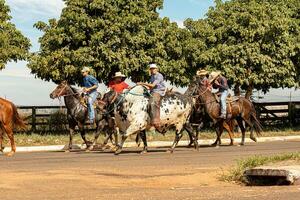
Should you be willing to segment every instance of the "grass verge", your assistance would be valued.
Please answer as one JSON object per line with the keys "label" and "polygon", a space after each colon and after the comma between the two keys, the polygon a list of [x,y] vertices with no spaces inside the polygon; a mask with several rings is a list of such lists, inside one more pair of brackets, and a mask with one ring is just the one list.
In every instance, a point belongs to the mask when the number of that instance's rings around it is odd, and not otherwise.
{"label": "grass verge", "polygon": [[243,174],[245,170],[264,165],[278,163],[284,161],[300,161],[300,152],[294,152],[296,153],[291,153],[275,155],[271,156],[254,156],[244,159],[238,160],[236,165],[234,166],[226,172],[223,172],[219,177],[221,181],[231,182],[242,183],[247,184],[247,180],[244,178]]}
{"label": "grass verge", "polygon": [[[52,145],[59,145],[68,144],[69,140],[69,134],[42,134],[34,133],[30,134],[20,133],[16,133],[15,138],[17,146],[29,146]],[[286,136],[293,136],[300,135],[300,130],[286,129],[280,130],[268,130],[262,133],[262,137]],[[153,132],[147,132],[147,141],[173,141],[175,136],[174,131],[170,131],[164,135]],[[215,139],[216,137],[215,132],[208,130],[202,131],[199,135],[199,139]],[[80,134],[76,133],[73,138],[73,143],[78,144],[82,143],[82,140]],[[87,133],[87,139],[91,141],[93,138],[93,133],[89,132],[91,133]],[[98,140],[99,143],[102,143],[104,140],[104,136],[105,135],[101,134]],[[182,140],[189,140],[187,133],[184,132]],[[7,137],[5,135],[4,139],[4,143],[7,147],[9,144]],[[127,141],[135,141],[135,136],[131,136]],[[226,132],[222,134],[222,138],[229,138]],[[233,135],[237,138],[241,137],[241,133],[236,133]],[[249,138],[249,133],[248,131],[245,138]]]}

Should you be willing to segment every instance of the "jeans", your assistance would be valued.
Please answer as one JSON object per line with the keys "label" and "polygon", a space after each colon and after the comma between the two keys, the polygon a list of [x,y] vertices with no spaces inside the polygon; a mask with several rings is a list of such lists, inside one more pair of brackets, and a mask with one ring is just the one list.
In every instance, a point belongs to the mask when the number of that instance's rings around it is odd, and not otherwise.
{"label": "jeans", "polygon": [[150,108],[150,114],[151,124],[155,126],[159,126],[160,120],[160,105],[161,95],[158,93],[154,92],[150,94],[152,95],[149,100]]}
{"label": "jeans", "polygon": [[226,117],[226,108],[227,110],[226,105],[226,101],[228,94],[228,90],[223,90],[225,91],[221,92],[221,98],[220,96],[221,106],[221,115],[225,115]]}
{"label": "jeans", "polygon": [[89,119],[91,123],[93,123],[95,118],[95,113],[93,105],[96,99],[98,94],[97,95],[97,91],[94,91],[88,94],[88,109]]}

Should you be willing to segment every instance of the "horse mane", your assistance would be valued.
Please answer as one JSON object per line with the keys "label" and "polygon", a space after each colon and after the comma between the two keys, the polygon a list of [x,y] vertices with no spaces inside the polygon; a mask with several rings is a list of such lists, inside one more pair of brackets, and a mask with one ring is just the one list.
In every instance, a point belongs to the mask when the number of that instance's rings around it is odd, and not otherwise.
{"label": "horse mane", "polygon": [[81,93],[80,90],[77,89],[71,86],[70,87],[73,93],[75,93],[74,97],[75,96],[77,98],[79,98]]}

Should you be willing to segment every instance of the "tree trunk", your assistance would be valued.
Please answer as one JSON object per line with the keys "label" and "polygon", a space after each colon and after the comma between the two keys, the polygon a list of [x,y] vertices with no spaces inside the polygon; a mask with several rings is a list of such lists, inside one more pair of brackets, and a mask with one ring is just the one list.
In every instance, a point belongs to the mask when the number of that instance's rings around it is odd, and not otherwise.
{"label": "tree trunk", "polygon": [[240,84],[236,84],[234,88],[234,95],[236,96],[240,96],[241,95]]}
{"label": "tree trunk", "polygon": [[247,89],[245,97],[246,99],[250,99],[251,96],[253,92],[253,86],[251,83],[247,88]]}

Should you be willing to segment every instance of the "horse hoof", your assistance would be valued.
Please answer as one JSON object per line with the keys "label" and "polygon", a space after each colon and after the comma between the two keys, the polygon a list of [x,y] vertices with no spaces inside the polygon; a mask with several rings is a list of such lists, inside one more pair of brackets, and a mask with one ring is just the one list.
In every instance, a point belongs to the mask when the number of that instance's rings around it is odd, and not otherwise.
{"label": "horse hoof", "polygon": [[172,154],[174,151],[173,149],[168,149],[167,152],[168,153]]}
{"label": "horse hoof", "polygon": [[218,145],[213,146],[217,149],[221,147]]}
{"label": "horse hoof", "polygon": [[93,144],[91,147],[90,145],[87,149],[86,147],[86,152],[89,152],[93,150],[94,148]]}
{"label": "horse hoof", "polygon": [[11,152],[4,154],[8,157],[11,157],[16,153],[12,151]]}
{"label": "horse hoof", "polygon": [[148,151],[147,150],[143,150],[143,151],[139,153],[142,155],[144,155],[148,153]]}
{"label": "horse hoof", "polygon": [[257,142],[257,139],[255,137],[251,137],[249,138],[255,142]]}
{"label": "horse hoof", "polygon": [[122,150],[121,149],[117,149],[114,153],[114,155],[119,155],[120,154]]}
{"label": "horse hoof", "polygon": [[240,143],[239,146],[244,146],[245,144],[244,143]]}

